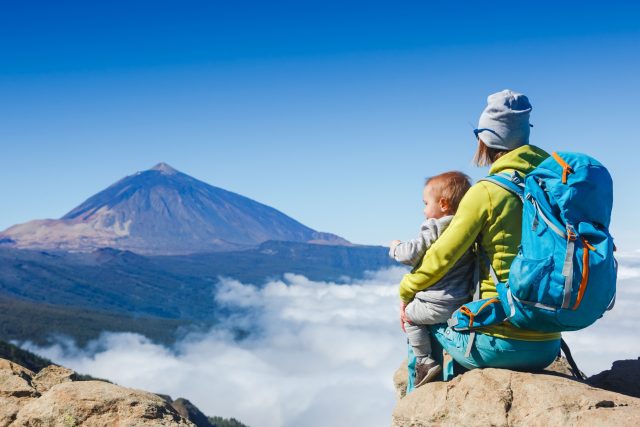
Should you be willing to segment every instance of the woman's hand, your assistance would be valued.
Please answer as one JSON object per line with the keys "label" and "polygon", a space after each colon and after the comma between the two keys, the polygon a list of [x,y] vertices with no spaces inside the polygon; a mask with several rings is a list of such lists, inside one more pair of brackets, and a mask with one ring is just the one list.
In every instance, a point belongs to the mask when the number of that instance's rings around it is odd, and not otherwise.
{"label": "woman's hand", "polygon": [[400,321],[402,330],[406,333],[405,324],[406,323],[412,324],[411,323],[407,317],[405,311],[408,304],[402,301],[400,303]]}

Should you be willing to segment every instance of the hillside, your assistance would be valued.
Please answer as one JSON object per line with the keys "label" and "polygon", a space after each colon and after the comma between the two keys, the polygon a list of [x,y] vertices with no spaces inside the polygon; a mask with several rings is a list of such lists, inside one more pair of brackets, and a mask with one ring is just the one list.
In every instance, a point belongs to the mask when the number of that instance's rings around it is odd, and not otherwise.
{"label": "hillside", "polygon": [[313,280],[334,280],[342,283],[346,277],[360,278],[369,270],[377,270],[395,264],[388,258],[385,248],[358,246],[333,246],[288,242],[266,242],[257,248],[243,251],[175,256],[149,257],[112,249],[102,249],[89,253],[49,252],[0,248],[0,339],[30,340],[42,344],[53,334],[63,334],[73,337],[82,344],[99,336],[101,331],[128,331],[140,333],[160,342],[169,343],[189,328],[212,325],[222,313],[215,305],[214,293],[221,277],[233,278],[243,282],[261,285],[271,279],[280,279],[284,273],[302,274]]}
{"label": "hillside", "polygon": [[[0,340],[30,341],[37,345],[47,345],[58,335],[73,337],[78,345],[84,346],[91,340],[96,339],[103,331],[118,332],[131,332],[143,335],[156,342],[169,345],[184,334],[196,327],[186,320],[167,319],[156,317],[137,317],[103,311],[42,303],[33,302],[4,296],[0,296]],[[30,370],[34,368],[26,365]]]}

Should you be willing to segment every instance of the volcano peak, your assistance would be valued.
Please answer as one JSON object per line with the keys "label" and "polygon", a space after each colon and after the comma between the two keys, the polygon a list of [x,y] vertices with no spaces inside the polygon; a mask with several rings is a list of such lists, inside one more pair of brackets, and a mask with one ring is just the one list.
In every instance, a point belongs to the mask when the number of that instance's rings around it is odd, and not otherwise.
{"label": "volcano peak", "polygon": [[162,162],[161,162],[157,164],[152,168],[149,170],[155,170],[167,175],[173,175],[178,173],[178,171],[166,163]]}

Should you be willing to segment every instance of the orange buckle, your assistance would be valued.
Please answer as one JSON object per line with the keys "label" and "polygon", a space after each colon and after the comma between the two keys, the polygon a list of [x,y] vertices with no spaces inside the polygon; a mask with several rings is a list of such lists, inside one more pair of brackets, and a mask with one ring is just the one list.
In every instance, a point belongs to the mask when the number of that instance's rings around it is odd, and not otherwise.
{"label": "orange buckle", "polygon": [[552,155],[555,160],[563,167],[562,181],[563,185],[567,183],[567,177],[569,173],[574,173],[574,172],[570,165],[555,152],[553,152]]}

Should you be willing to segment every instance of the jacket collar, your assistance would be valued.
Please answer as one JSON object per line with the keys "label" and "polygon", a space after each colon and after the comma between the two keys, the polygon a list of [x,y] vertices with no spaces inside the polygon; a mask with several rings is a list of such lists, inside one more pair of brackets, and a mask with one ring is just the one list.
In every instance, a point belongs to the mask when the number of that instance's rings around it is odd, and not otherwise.
{"label": "jacket collar", "polygon": [[492,175],[502,172],[515,170],[525,174],[528,173],[536,167],[550,155],[547,152],[533,145],[524,145],[507,153],[498,159],[490,168],[489,174]]}

